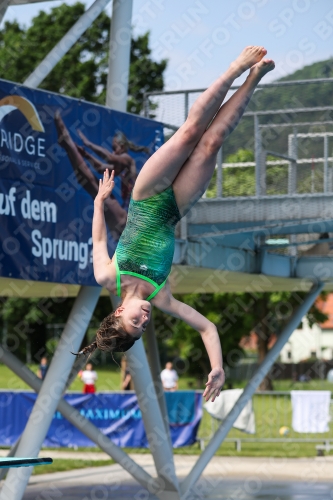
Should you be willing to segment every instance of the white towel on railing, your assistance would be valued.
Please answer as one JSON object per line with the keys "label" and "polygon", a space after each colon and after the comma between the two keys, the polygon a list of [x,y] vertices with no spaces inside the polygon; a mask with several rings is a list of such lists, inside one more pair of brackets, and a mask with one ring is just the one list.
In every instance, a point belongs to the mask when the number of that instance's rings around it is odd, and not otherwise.
{"label": "white towel on railing", "polygon": [[[235,389],[231,390],[223,390],[213,403],[210,401],[204,404],[206,411],[216,419],[223,420],[234,407],[236,403],[243,391],[243,389]],[[250,400],[240,414],[233,425],[233,427],[250,434],[255,434],[255,418],[252,406],[252,400]]]}
{"label": "white towel on railing", "polygon": [[328,424],[330,419],[330,407],[331,391],[291,391],[292,411],[292,427],[294,431],[301,433],[321,433],[328,432],[329,428]]}

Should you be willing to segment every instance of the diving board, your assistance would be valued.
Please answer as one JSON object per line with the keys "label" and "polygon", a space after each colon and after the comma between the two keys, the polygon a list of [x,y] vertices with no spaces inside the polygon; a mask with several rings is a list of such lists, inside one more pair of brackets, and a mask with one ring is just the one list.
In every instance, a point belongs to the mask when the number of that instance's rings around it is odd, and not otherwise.
{"label": "diving board", "polygon": [[0,468],[24,467],[34,466],[39,465],[48,465],[53,463],[53,460],[50,458],[33,458],[13,457],[7,457],[3,458],[0,458]]}

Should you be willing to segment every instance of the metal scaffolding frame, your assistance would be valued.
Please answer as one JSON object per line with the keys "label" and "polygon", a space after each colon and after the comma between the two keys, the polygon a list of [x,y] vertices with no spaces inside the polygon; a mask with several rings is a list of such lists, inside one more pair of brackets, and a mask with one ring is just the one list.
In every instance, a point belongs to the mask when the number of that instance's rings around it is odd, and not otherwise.
{"label": "metal scaffolding frame", "polygon": [[[45,378],[17,448],[15,456],[38,456],[39,452],[51,423],[54,414],[65,389],[75,358],[70,351],[78,351],[94,311],[100,292],[99,287],[82,287],[76,299]],[[0,494],[0,500],[20,500],[23,495],[32,471],[32,467],[22,469],[10,469]]]}
{"label": "metal scaffolding frame", "polygon": [[1,22],[5,14],[10,2],[10,0],[0,0],[0,22]]}
{"label": "metal scaffolding frame", "polygon": [[[154,489],[155,480],[129,457],[122,449],[117,446],[94,425],[63,399],[59,401],[56,409],[74,426],[78,429],[133,476],[143,487],[150,489]],[[36,392],[39,393],[43,385],[42,381],[25,365],[20,361],[6,348],[0,346],[0,361],[13,371],[21,379]],[[12,448],[7,456],[15,456],[19,440]],[[7,471],[1,471],[0,480]]]}
{"label": "metal scaffolding frame", "polygon": [[[323,283],[318,283],[310,292],[300,305],[237,402],[234,408],[220,427],[186,479],[180,485],[176,474],[173,459],[165,400],[159,375],[160,369],[156,340],[152,326],[147,330],[148,347],[151,370],[147,369],[148,363],[142,340],[138,341],[128,352],[129,367],[133,377],[135,387],[158,477],[154,479],[139,466],[125,453],[108,439],[90,422],[83,417],[62,399],[72,371],[75,359],[69,351],[78,350],[100,294],[100,287],[82,287],[76,299],[48,372],[43,383],[25,366],[10,353],[4,349],[0,349],[0,359],[39,394],[23,434],[9,454],[17,456],[38,454],[56,408],[74,425],[96,443],[122,466],[143,486],[157,495],[160,500],[179,500],[188,493],[198,479],[229,431],[237,417],[269,370],[293,331],[314,302],[323,288]],[[128,69],[130,49],[130,35],[127,43],[117,43],[117,31],[124,30],[130,34],[132,0],[114,0],[110,41],[113,46],[113,56],[109,61],[109,75],[107,87],[107,106],[125,112],[128,81]],[[107,4],[109,0],[97,0],[48,55],[24,83],[31,87],[37,87],[79,37],[91,24]],[[9,471],[0,495],[0,500],[20,500],[23,496],[32,468],[27,468],[23,471],[14,469]],[[222,151],[218,160],[218,179],[222,181]],[[257,145],[258,157],[255,162],[260,164],[263,153],[259,141]],[[1,2],[0,15],[4,13],[9,2],[5,1]],[[257,177],[258,190],[263,189],[262,176]],[[260,134],[259,120],[256,126],[258,138]],[[256,121],[263,112],[254,115]],[[185,110],[188,114],[188,98]],[[294,160],[295,156],[290,153],[290,159]],[[188,230],[184,225],[183,234]],[[281,84],[288,85],[288,81]]]}
{"label": "metal scaffolding frame", "polygon": [[233,408],[219,427],[206,448],[199,458],[187,477],[181,485],[181,490],[183,494],[191,488],[199,478],[201,474],[226,437],[231,428],[243,409],[250,400],[259,384],[269,372],[283,347],[288,341],[291,335],[299,324],[300,320],[304,317],[315,301],[322,290],[324,285],[319,282],[308,294],[304,301],[300,304],[279,336],[275,344],[270,350],[247,385]]}
{"label": "metal scaffolding frame", "polygon": [[[61,398],[56,399],[48,396],[48,404],[52,403],[52,411],[43,412],[43,418],[52,415],[57,408],[66,419],[76,427],[108,454],[135,478],[144,488],[158,496],[159,500],[180,500],[189,493],[225,438],[244,407],[252,397],[260,383],[269,372],[280,352],[301,320],[311,307],[322,290],[325,284],[319,282],[308,294],[296,310],[255,374],[249,382],[234,407],[220,426],[186,478],[179,484],[175,471],[170,440],[165,428],[166,422],[166,415],[159,405],[155,384],[149,370],[142,340],[138,341],[128,352],[129,356],[129,365],[133,378],[147,434],[158,475],[157,479],[152,477],[124,452],[105,436],[88,420]],[[18,360],[14,355],[4,348],[0,348],[0,361],[5,364],[34,390],[39,393],[38,400],[46,387],[30,369]],[[0,496],[1,500],[18,500],[22,497],[32,469],[27,467],[22,473],[15,476],[9,472]],[[20,456],[19,450],[22,438],[9,452],[8,456]],[[41,443],[35,448],[35,436],[30,437],[29,442],[34,447],[34,451],[38,453]],[[150,353],[158,367],[158,358],[153,348]],[[38,425],[42,436],[38,436],[39,441],[43,441],[44,434]],[[48,430],[49,422],[42,425]],[[53,389],[49,383],[47,390]],[[149,339],[149,346],[153,340]],[[45,409],[45,398],[43,404]]]}
{"label": "metal scaffolding frame", "polygon": [[[324,163],[323,189],[324,194],[330,192],[328,178],[328,162],[333,161],[333,157],[329,157],[328,138],[333,136],[333,132],[328,131],[324,132],[312,132],[304,133],[298,132],[298,127],[309,125],[332,125],[333,121],[313,122],[302,122],[274,124],[260,124],[260,116],[265,115],[277,115],[287,113],[307,113],[319,111],[332,111],[333,107],[329,106],[312,108],[293,108],[282,110],[270,110],[254,112],[245,112],[243,116],[253,116],[254,122],[254,145],[255,161],[223,163],[222,158],[222,147],[218,154],[216,165],[216,199],[223,198],[223,168],[255,167],[255,197],[260,198],[266,196],[266,165],[276,165],[289,164],[288,181],[288,195],[294,195],[297,191],[296,180],[297,182],[296,171],[297,165],[311,163]],[[270,128],[283,128],[286,127],[293,128],[293,133],[288,135],[288,154],[278,152],[264,149],[262,145],[262,130]],[[297,156],[298,143],[297,139],[306,137],[313,138],[322,136],[324,140],[323,157],[299,158]],[[145,109],[147,109],[147,103],[150,95],[167,95],[180,93],[179,92],[159,92],[146,94],[146,100]],[[174,125],[164,123],[165,128],[175,130],[179,129]],[[268,154],[282,160],[282,161],[267,160]],[[181,232],[181,238],[186,239],[183,235],[187,233]],[[185,91],[186,97],[192,91]],[[290,82],[279,82],[285,84]],[[331,81],[332,79],[324,79]]]}
{"label": "metal scaffolding frame", "polygon": [[[332,125],[333,121],[328,119],[320,121],[306,122],[287,120],[287,123],[260,123],[260,117],[277,115],[283,117],[289,115],[296,115],[305,113],[326,112],[333,112],[333,106],[319,106],[315,107],[294,107],[279,109],[270,109],[250,111],[245,111],[243,117],[253,117],[254,143],[255,162],[222,163],[220,153],[218,156],[216,166],[216,199],[223,199],[223,168],[242,167],[250,167],[255,166],[255,197],[260,198],[266,196],[266,165],[280,165],[285,162],[289,164],[288,175],[288,195],[293,196],[297,191],[297,164],[312,163],[324,162],[323,193],[330,193],[328,178],[328,162],[332,160],[328,152],[328,138],[333,132],[312,132],[307,134],[299,133],[297,127],[324,125]],[[288,155],[276,151],[265,150],[262,143],[262,130],[272,128],[283,128],[288,127],[293,129],[293,133],[288,136]],[[324,151],[323,158],[297,158],[297,137],[317,137],[324,136]],[[185,118],[189,110],[189,98],[191,94],[198,94],[203,92],[207,89],[199,89],[192,89],[169,91],[157,91],[145,93],[143,107],[145,116],[149,117],[150,109],[150,98],[168,96],[183,96]],[[333,84],[333,78],[312,79],[281,81],[258,85],[257,89],[278,88],[309,85]],[[175,131],[179,128],[175,123],[163,122],[165,129]],[[266,161],[268,154],[282,159],[282,162]],[[234,91],[240,88],[240,85],[232,85],[229,91]]]}
{"label": "metal scaffolding frame", "polygon": [[[333,83],[333,78],[319,78],[317,79],[309,79],[286,81],[281,81],[270,83],[258,84],[256,88],[261,89],[280,87],[286,87],[296,85],[302,85],[328,83]],[[192,93],[203,93],[207,88],[200,88],[198,89],[188,89],[180,91],[179,90],[167,91],[157,91],[147,92],[145,95],[146,101],[150,96],[165,95],[177,95],[181,93],[184,94],[184,99],[188,101],[188,95]],[[242,85],[232,85],[229,90],[235,90],[239,89]],[[150,108],[146,107],[145,109],[147,110]]]}

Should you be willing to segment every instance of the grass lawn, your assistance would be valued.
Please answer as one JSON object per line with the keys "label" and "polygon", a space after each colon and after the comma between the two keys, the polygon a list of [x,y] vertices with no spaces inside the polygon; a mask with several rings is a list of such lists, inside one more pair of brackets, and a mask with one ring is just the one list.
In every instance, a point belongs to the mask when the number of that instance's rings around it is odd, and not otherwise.
{"label": "grass lawn", "polygon": [[[236,451],[234,442],[225,442],[220,446],[215,455],[220,456],[257,457],[293,458],[310,457],[315,457],[316,455],[315,443],[242,443],[242,450],[239,452]],[[174,449],[172,453],[183,455],[199,455],[203,452],[200,450],[199,443],[192,446]],[[127,453],[150,453],[150,450],[136,449],[127,449]],[[325,455],[333,455],[333,450],[329,453],[325,453]]]}
{"label": "grass lawn", "polygon": [[[305,390],[326,390],[333,391],[333,383],[326,380],[316,379],[309,382],[293,382],[290,380],[279,380],[273,381],[274,390],[277,391]],[[234,383],[234,388],[244,388],[248,381],[238,381]]]}
{"label": "grass lawn", "polygon": [[92,460],[70,459],[54,459],[53,464],[49,465],[43,465],[34,467],[33,474],[37,475],[40,474],[44,474],[56,472],[61,472],[70,470],[109,465],[116,463],[112,459],[106,460]]}
{"label": "grass lawn", "polygon": [[[107,368],[98,367],[96,370],[98,374],[97,391],[116,391],[120,390],[120,370],[118,369],[111,370]],[[26,384],[6,366],[0,363],[0,389],[13,390],[31,390],[31,388]],[[188,377],[181,377],[179,381],[179,388],[183,390],[189,389],[189,384],[192,384],[195,389],[195,379]],[[72,384],[69,389],[73,391],[81,391],[83,386],[81,381],[78,377]],[[29,367],[36,375],[38,370],[38,365],[30,365]]]}
{"label": "grass lawn", "polygon": [[[0,388],[10,390],[31,390],[31,388],[26,384],[6,366],[0,363]],[[120,372],[98,368],[97,372],[99,377],[97,386],[99,391],[116,391],[120,389]],[[82,381],[78,378],[71,384],[70,390],[81,391],[83,386]],[[30,365],[29,367],[36,375],[38,370],[38,365]]]}
{"label": "grass lawn", "polygon": [[[303,383],[299,382],[293,383],[289,380],[280,380],[274,381],[274,389],[277,391],[304,390],[328,390],[333,391],[333,383],[323,380],[313,380],[307,383]],[[116,391],[120,390],[120,370],[116,367],[112,369],[104,367],[98,367],[96,370],[98,374],[98,378],[97,387],[98,391]],[[26,384],[18,377],[6,366],[0,363],[0,389],[15,390],[30,390],[30,387]],[[199,389],[196,379],[192,377],[181,376],[179,380],[179,390]],[[83,384],[78,377],[70,386],[70,390],[77,391],[81,391]],[[237,381],[233,383],[233,388],[242,388],[246,386],[247,381]],[[36,374],[38,370],[38,365],[30,365],[29,368]],[[204,384],[201,388],[204,389]]]}
{"label": "grass lawn", "polygon": [[78,469],[111,465],[115,463],[112,459],[104,460],[84,460],[73,458],[75,459],[54,459],[52,464],[48,465],[42,465],[34,467],[32,474],[35,475],[45,474],[57,472],[61,472]]}

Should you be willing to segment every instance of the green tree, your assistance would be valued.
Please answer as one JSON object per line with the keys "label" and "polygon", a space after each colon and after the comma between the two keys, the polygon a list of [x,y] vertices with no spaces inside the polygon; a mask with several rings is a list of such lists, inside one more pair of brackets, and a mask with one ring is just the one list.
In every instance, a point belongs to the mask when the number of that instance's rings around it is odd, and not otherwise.
{"label": "green tree", "polygon": [[[222,346],[224,365],[230,368],[235,367],[246,355],[239,345],[241,339],[253,332],[257,335],[258,343],[258,362],[262,362],[268,352],[271,340],[276,337],[289,320],[295,309],[304,299],[305,294],[300,292],[286,292],[258,293],[235,293],[198,295],[190,294],[179,297],[180,300],[192,306],[216,325]],[[181,321],[171,318],[156,309],[154,312],[155,328],[160,348],[161,359],[164,363],[169,358],[175,358],[179,357],[185,360],[183,373],[187,375],[194,375],[202,382],[207,376],[210,370],[209,358],[203,344],[200,334]],[[328,318],[314,304],[306,315],[311,326],[316,322],[323,322]],[[259,386],[259,390],[273,390],[272,378],[268,374]],[[326,298],[324,293],[321,298]]]}
{"label": "green tree", "polygon": [[[223,197],[234,196],[255,196],[256,183],[255,180],[255,166],[240,166],[238,167],[224,167],[222,176],[223,190]],[[288,187],[286,180],[288,179],[288,165],[280,164],[282,165],[266,165],[266,194],[286,194]],[[235,153],[228,155],[224,161],[226,163],[241,163],[254,162],[254,152],[249,149],[240,149]],[[216,198],[216,173],[215,171],[207,192],[207,198]],[[276,160],[274,156],[267,155],[267,161]]]}
{"label": "green tree", "polygon": [[[302,303],[305,297],[305,293],[299,292],[283,292],[261,293],[246,293],[234,294],[222,314],[229,321],[230,333],[236,330],[243,330],[243,335],[248,335],[253,332],[257,335],[258,343],[258,362],[261,363],[268,353],[271,340],[279,335],[283,327],[287,324],[298,305]],[[328,317],[314,304],[310,309],[306,316],[311,327],[316,322],[324,322]],[[259,386],[259,390],[273,390],[272,378],[268,374]],[[326,295],[324,292],[321,296],[324,299]]]}
{"label": "green tree", "polygon": [[[2,337],[0,337],[0,343],[6,344],[10,350],[22,360],[35,363],[40,361],[41,357],[45,355],[51,356],[58,339],[67,320],[74,302],[74,298],[35,298],[25,299],[13,297],[7,298],[3,297],[0,302],[0,331],[2,331]],[[88,329],[82,343],[83,347],[92,341],[96,330],[102,319],[110,313],[112,309],[109,297],[105,296],[99,299]],[[103,356],[104,361],[112,359],[110,356]],[[101,356],[97,354],[96,362],[99,362]]]}
{"label": "green tree", "polygon": [[[207,376],[211,369],[208,356],[206,351],[200,334],[184,322],[171,317],[156,309],[154,309],[154,316],[155,330],[159,344],[162,364],[169,358],[180,358],[185,361],[183,365],[177,366],[177,369],[183,374],[196,376],[202,383]],[[239,345],[240,340],[244,334],[244,330],[243,325],[237,323],[230,333],[229,328],[223,313],[233,299],[234,294],[206,294],[202,295],[192,294],[188,294],[177,297],[181,301],[189,305],[205,316],[217,326],[223,352],[225,365],[232,366],[243,356],[243,352]]]}
{"label": "green tree", "polygon": [[47,325],[54,323],[61,324],[65,322],[74,299],[55,299],[41,298],[25,299],[13,297],[6,298],[2,298],[0,309],[1,324],[3,335],[1,340],[12,351],[23,360],[30,362],[39,362],[42,356],[46,354],[45,345],[49,335]]}
{"label": "green tree", "polygon": [[[255,190],[256,186],[255,179],[255,166],[240,166],[236,167],[224,167],[222,176],[223,192],[223,197],[242,196],[255,196]],[[266,195],[280,195],[288,193],[288,164],[282,164],[269,165],[266,163]],[[223,163],[238,163],[255,162],[254,152],[249,149],[241,149],[236,152],[228,155]],[[311,173],[307,176],[303,176],[298,183],[298,193],[307,193],[311,191]],[[216,172],[215,172],[209,186],[207,193],[207,197],[216,197],[217,190],[216,183]],[[275,161],[278,159],[271,155],[267,155],[266,162],[270,161]]]}
{"label": "green tree", "polygon": [[[32,24],[27,28],[21,26],[16,22],[6,22],[0,33],[0,77],[9,80],[22,83],[57,43],[67,32],[85,11],[85,5],[79,2],[71,6],[64,4],[52,9],[50,13],[41,12],[32,20]],[[40,88],[65,94],[71,97],[80,98],[105,105],[108,64],[110,17],[103,11],[90,27],[79,39],[41,84]],[[167,64],[166,59],[159,62],[152,60],[149,45],[149,31],[145,34],[132,39],[129,84],[128,111],[139,114],[142,110],[143,94],[147,91],[162,90],[164,85],[163,74]]]}

